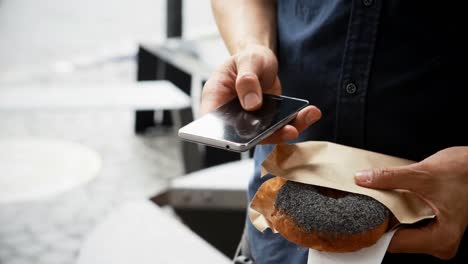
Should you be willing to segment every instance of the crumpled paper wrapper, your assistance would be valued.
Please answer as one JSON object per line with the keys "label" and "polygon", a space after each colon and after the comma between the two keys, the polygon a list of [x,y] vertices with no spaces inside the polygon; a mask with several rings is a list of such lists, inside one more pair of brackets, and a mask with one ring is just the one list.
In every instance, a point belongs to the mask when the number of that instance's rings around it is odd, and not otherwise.
{"label": "crumpled paper wrapper", "polygon": [[[355,184],[354,179],[354,173],[362,169],[397,167],[411,164],[413,161],[323,141],[311,141],[291,145],[283,144],[277,146],[262,164],[262,177],[268,173],[276,177],[269,180],[274,182],[276,192],[265,196],[262,192],[257,192],[249,207],[249,217],[254,226],[261,232],[268,228],[277,233],[269,219],[273,211],[276,194],[283,184],[288,180],[346,191],[370,196],[382,203],[391,211],[396,219],[393,224],[393,229],[397,228],[399,224],[411,224],[421,220],[435,217],[431,208],[415,194],[404,190],[378,190],[362,187]],[[382,250],[382,242],[378,241],[380,251],[373,250],[377,245],[364,250],[372,252],[368,254],[361,254],[364,249],[351,253],[340,253],[318,252],[309,255],[309,264],[312,256],[315,261],[317,256],[337,256],[339,260],[344,261],[351,256],[365,256],[366,263],[380,263],[386,250]],[[383,248],[387,248],[394,230],[383,236],[388,240]],[[375,257],[375,261],[366,259],[371,255]],[[322,261],[317,263],[335,263]]]}

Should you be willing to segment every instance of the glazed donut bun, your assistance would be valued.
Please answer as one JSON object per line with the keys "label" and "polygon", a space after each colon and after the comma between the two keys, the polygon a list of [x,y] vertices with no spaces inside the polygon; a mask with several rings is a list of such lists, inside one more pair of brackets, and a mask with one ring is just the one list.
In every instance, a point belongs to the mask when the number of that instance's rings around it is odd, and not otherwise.
{"label": "glazed donut bun", "polygon": [[328,188],[315,186],[291,181],[288,181],[280,188],[276,196],[271,220],[274,228],[286,239],[301,246],[322,251],[335,252],[352,252],[375,244],[388,228],[391,214],[384,205],[372,198],[364,195],[350,193]]}

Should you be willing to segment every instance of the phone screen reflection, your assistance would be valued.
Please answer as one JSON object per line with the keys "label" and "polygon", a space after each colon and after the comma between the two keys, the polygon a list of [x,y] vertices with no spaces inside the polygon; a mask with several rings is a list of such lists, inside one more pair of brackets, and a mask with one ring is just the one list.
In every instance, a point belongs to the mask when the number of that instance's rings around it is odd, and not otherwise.
{"label": "phone screen reflection", "polygon": [[266,130],[281,119],[280,111],[282,102],[282,99],[265,95],[262,106],[259,110],[253,111],[246,111],[242,108],[238,99],[236,99],[221,107],[215,112],[215,116],[223,125],[223,138],[230,141],[237,142],[248,142]]}

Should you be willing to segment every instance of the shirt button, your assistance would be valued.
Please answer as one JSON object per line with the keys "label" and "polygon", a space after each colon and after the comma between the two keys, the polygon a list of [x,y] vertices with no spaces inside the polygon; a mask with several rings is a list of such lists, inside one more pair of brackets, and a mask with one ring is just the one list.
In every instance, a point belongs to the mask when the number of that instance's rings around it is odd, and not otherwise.
{"label": "shirt button", "polygon": [[373,4],[373,0],[362,0],[362,3],[365,5],[363,6],[369,7]]}
{"label": "shirt button", "polygon": [[353,94],[356,93],[357,89],[356,85],[353,83],[348,83],[345,88],[347,93],[349,94]]}

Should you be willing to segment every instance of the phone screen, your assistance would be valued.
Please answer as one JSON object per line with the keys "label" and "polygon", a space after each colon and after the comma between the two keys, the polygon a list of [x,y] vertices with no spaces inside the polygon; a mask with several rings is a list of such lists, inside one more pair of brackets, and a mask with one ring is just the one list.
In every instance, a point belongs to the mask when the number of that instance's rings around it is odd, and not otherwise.
{"label": "phone screen", "polygon": [[247,111],[242,108],[239,99],[236,98],[212,112],[186,126],[184,130],[189,133],[196,134],[200,137],[228,141],[241,144],[245,144],[250,142],[264,133],[271,128],[289,118],[309,103],[305,100],[292,98],[281,96],[276,96],[264,94],[262,107],[258,110],[254,111]]}

